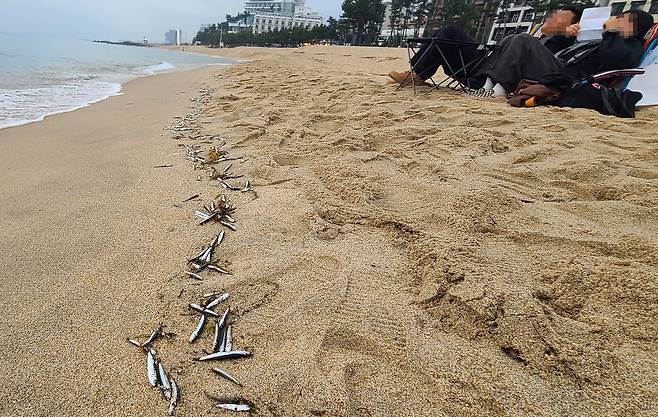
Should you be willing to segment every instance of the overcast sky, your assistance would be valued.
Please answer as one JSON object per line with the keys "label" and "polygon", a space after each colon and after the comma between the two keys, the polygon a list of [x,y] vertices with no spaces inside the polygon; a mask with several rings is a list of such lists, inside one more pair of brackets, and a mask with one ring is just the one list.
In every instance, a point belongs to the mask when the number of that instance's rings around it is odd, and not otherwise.
{"label": "overcast sky", "polygon": [[[191,40],[201,24],[220,22],[226,14],[235,14],[243,10],[244,1],[240,0],[0,0],[0,32],[45,34],[54,36],[87,39],[130,40],[140,40],[146,36],[153,42],[162,42],[166,31],[171,28],[182,28],[186,40]],[[306,0],[306,5],[320,12],[324,18],[340,15],[342,0]]]}

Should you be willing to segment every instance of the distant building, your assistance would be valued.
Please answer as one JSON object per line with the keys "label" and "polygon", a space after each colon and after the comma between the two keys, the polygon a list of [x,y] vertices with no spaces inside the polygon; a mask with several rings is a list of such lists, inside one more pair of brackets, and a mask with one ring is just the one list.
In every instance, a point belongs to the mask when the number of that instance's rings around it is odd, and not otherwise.
{"label": "distant building", "polygon": [[177,45],[177,46],[181,44],[181,41],[182,33],[180,29],[174,29],[167,31],[165,34],[165,43],[169,45]]}
{"label": "distant building", "polygon": [[[534,24],[540,23],[544,20],[544,16],[536,15],[528,0],[519,0],[521,1],[509,3],[506,8],[499,7],[496,19],[489,36],[489,42],[498,42],[506,36],[511,34],[528,32],[532,29]],[[658,22],[658,0],[600,0],[595,4],[598,6],[612,6],[611,16],[615,16],[625,11],[632,10],[643,10],[653,15],[654,21]]]}
{"label": "distant building", "polygon": [[303,27],[309,29],[319,26],[323,24],[323,20],[320,14],[305,6],[305,0],[260,0],[258,1],[246,1],[245,6],[245,12],[249,13],[250,17],[239,23],[235,30],[243,30],[245,26],[250,27],[255,34],[298,27]]}
{"label": "distant building", "polygon": [[600,6],[612,6],[612,10],[611,15],[616,15],[629,10],[643,10],[653,15],[655,22],[658,22],[658,0],[638,0],[640,1],[632,0],[600,0]]}
{"label": "distant building", "polygon": [[516,3],[509,3],[506,8],[499,7],[497,13],[496,18],[490,32],[488,39],[488,43],[500,42],[506,36],[513,34],[524,33],[528,32],[532,29],[534,24],[543,21],[544,17],[536,15],[532,7],[527,2],[522,0]]}

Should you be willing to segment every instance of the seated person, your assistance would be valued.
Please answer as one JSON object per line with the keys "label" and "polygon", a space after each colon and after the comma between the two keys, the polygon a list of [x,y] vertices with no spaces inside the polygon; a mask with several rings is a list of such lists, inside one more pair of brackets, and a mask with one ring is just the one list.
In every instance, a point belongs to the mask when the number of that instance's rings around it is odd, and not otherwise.
{"label": "seated person", "polygon": [[476,88],[486,85],[486,80],[490,79],[494,84],[498,84],[508,92],[513,91],[522,79],[540,80],[547,76],[555,74],[564,74],[575,80],[587,79],[591,75],[604,71],[636,67],[640,63],[643,53],[643,37],[653,25],[653,17],[644,11],[630,10],[608,20],[604,26],[603,40],[599,43],[580,43],[561,51],[554,55],[546,48],[542,47],[532,38],[526,34],[506,38],[497,49],[469,79],[470,84]]}
{"label": "seated person", "polygon": [[[535,39],[553,54],[573,44],[579,29],[578,25],[582,12],[576,8],[566,7],[550,14],[541,30],[542,37]],[[443,56],[436,48],[425,45],[415,54],[411,61],[416,71],[417,83],[421,85],[436,73],[439,67],[443,67],[444,73],[465,80],[470,74],[459,71],[462,60],[456,47],[448,47],[443,49]],[[432,37],[442,39],[474,43],[473,41],[464,31],[453,25],[449,25],[434,33]],[[474,59],[481,58],[484,51],[479,51],[475,45],[459,46],[464,62],[470,62]],[[392,71],[388,75],[399,84],[405,82],[410,84],[412,79],[409,71],[401,72]],[[458,73],[453,75],[453,70]]]}

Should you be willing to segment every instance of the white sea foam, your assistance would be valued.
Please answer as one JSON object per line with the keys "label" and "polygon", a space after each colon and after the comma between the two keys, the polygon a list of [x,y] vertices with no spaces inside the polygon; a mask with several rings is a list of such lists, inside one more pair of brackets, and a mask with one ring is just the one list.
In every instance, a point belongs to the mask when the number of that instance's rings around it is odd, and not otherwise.
{"label": "white sea foam", "polygon": [[163,61],[158,64],[151,65],[138,68],[138,74],[147,75],[153,75],[162,72],[166,71],[170,71],[176,68],[176,66],[172,64],[165,61]]}
{"label": "white sea foam", "polygon": [[4,110],[0,118],[0,129],[8,127],[23,125],[43,120],[47,116],[76,110],[101,101],[107,98],[121,94],[121,84],[95,81],[84,81],[73,84],[57,85],[46,87],[23,89],[0,89],[0,109]]}

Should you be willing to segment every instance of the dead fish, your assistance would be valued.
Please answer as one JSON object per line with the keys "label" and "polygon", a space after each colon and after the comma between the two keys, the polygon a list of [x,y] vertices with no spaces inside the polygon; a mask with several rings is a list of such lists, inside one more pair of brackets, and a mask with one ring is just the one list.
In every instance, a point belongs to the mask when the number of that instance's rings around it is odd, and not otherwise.
{"label": "dead fish", "polygon": [[195,211],[195,216],[205,221],[207,221],[214,217],[204,212],[200,211]]}
{"label": "dead fish", "polygon": [[189,339],[189,343],[194,343],[198,338],[203,330],[204,327],[206,322],[206,315],[202,314],[199,320],[199,322],[193,333],[190,335]]}
{"label": "dead fish", "polygon": [[186,274],[191,277],[197,280],[202,281],[203,281],[203,277],[197,274],[192,272],[186,271]]}
{"label": "dead fish", "polygon": [[169,379],[161,362],[158,365],[159,376],[160,380],[160,385],[163,392],[163,394],[167,400],[169,400],[171,396],[171,386],[169,380]]}
{"label": "dead fish", "polygon": [[215,265],[207,265],[206,268],[226,275],[231,275],[229,272]]}
{"label": "dead fish", "polygon": [[196,311],[201,313],[204,315],[210,315],[214,317],[219,317],[219,314],[211,310],[205,308],[197,304],[193,303],[189,305],[189,307]]}
{"label": "dead fish", "polygon": [[250,181],[248,180],[247,180],[245,185],[243,189],[241,189],[241,192],[247,192],[251,191]]}
{"label": "dead fish", "polygon": [[214,300],[207,304],[206,307],[207,309],[211,309],[213,308],[222,302],[228,299],[229,298],[229,294],[228,293],[224,293],[222,294]]}
{"label": "dead fish", "polygon": [[235,223],[236,222],[230,215],[226,214],[222,217],[225,219],[229,222],[231,223]]}
{"label": "dead fish", "polygon": [[220,338],[223,330],[219,320],[215,320],[215,331],[213,340],[212,349],[213,352],[217,352],[219,348],[221,343],[221,339]]}
{"label": "dead fish", "polygon": [[229,164],[224,168],[223,173],[227,173],[231,167],[232,165],[233,164]]}
{"label": "dead fish", "polygon": [[237,385],[241,387],[242,387],[242,384],[235,379],[235,378],[225,371],[219,368],[212,368],[212,371],[218,374],[224,378]]}
{"label": "dead fish", "polygon": [[156,168],[168,168],[173,167],[173,164],[162,164],[164,165],[160,165],[153,167]]}
{"label": "dead fish", "polygon": [[137,341],[133,339],[129,339],[128,337],[127,341],[131,344],[139,348],[142,348],[142,345]]}
{"label": "dead fish", "polygon": [[218,235],[212,245],[215,246],[215,247],[220,245],[224,239],[225,235],[225,231],[222,230]]}
{"label": "dead fish", "polygon": [[222,220],[220,220],[220,224],[234,231],[237,231],[236,226],[226,221]]}
{"label": "dead fish", "polygon": [[252,409],[249,405],[245,404],[216,404],[216,406],[215,407],[230,411],[239,412],[248,412]]}
{"label": "dead fish", "polygon": [[157,373],[154,354],[153,355],[152,350],[149,349],[147,353],[147,375],[149,384],[154,387],[157,385]]}
{"label": "dead fish", "polygon": [[175,411],[175,408],[177,404],[179,397],[180,394],[179,389],[175,381],[176,380],[171,379],[171,398],[170,400],[168,412],[169,416],[173,416]]}
{"label": "dead fish", "polygon": [[223,351],[226,352],[231,352],[232,350],[232,332],[231,327],[230,325],[226,327],[226,333],[224,338],[224,342]]}
{"label": "dead fish", "polygon": [[147,347],[154,342],[157,338],[163,334],[163,327],[162,323],[160,323],[158,328],[154,331],[152,333],[142,346],[145,348]]}
{"label": "dead fish", "polygon": [[232,351],[230,352],[218,352],[198,358],[197,361],[223,360],[228,360],[244,358],[252,356],[252,353],[245,351]]}

